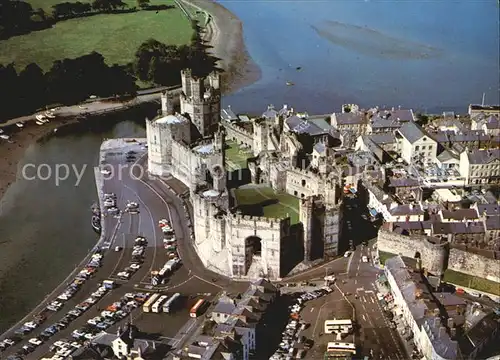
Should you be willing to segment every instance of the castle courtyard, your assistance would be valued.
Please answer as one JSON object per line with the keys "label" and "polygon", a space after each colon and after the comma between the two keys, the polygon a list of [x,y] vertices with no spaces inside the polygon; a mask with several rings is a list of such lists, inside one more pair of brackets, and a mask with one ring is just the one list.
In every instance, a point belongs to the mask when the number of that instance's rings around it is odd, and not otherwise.
{"label": "castle courtyard", "polygon": [[251,149],[246,149],[242,147],[233,141],[229,141],[225,143],[225,147],[226,165],[229,170],[234,171],[234,170],[247,168],[247,159],[252,157],[252,153]]}
{"label": "castle courtyard", "polygon": [[299,199],[296,197],[286,193],[277,193],[270,187],[252,187],[248,188],[243,188],[235,189],[234,193],[238,205],[244,214],[274,218],[283,218],[290,216],[291,220],[291,224],[296,224],[299,220]]}

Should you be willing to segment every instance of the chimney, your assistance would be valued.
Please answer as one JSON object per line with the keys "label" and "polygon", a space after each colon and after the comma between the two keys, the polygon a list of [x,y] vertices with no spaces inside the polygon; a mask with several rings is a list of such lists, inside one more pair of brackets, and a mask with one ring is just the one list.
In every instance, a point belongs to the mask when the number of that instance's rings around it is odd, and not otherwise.
{"label": "chimney", "polygon": [[446,328],[443,326],[442,325],[439,329],[439,338],[442,339],[446,334]]}

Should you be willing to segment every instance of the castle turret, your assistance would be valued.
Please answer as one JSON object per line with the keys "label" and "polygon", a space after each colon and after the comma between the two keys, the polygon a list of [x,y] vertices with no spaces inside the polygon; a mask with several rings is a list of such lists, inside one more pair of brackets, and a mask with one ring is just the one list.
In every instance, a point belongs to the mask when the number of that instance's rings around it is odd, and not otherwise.
{"label": "castle turret", "polygon": [[207,78],[198,78],[193,75],[190,69],[181,71],[182,85],[182,93],[180,98],[181,108],[181,113],[188,115],[190,119],[196,127],[202,137],[209,136],[215,132],[220,118],[220,101],[221,97],[220,90],[220,74],[215,72],[209,74]]}
{"label": "castle turret", "polygon": [[173,115],[174,113],[174,104],[173,106],[174,101],[173,97],[169,92],[168,90],[161,94],[161,107],[162,115],[164,116],[169,115]]}

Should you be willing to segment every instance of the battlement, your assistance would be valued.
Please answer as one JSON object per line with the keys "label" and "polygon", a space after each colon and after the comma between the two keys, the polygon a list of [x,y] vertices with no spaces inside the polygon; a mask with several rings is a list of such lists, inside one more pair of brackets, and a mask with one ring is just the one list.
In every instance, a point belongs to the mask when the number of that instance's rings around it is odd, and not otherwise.
{"label": "battlement", "polygon": [[248,130],[243,127],[236,124],[237,123],[233,124],[227,122],[223,124],[224,128],[238,132],[242,133],[247,136],[249,137],[253,137],[253,132],[248,131]]}
{"label": "battlement", "polygon": [[297,175],[307,177],[311,177],[319,179],[322,179],[322,177],[318,174],[311,171],[306,170],[298,168],[293,168],[288,170],[291,174],[292,175]]}
{"label": "battlement", "polygon": [[211,95],[207,97],[203,96],[198,98],[192,96],[188,96],[184,93],[180,94],[183,100],[188,100],[192,103],[196,105],[212,105],[213,103],[220,102],[221,98],[220,94],[212,92],[205,93]]}
{"label": "battlement", "polygon": [[232,220],[235,225],[242,226],[240,225],[247,226],[251,226],[266,227],[271,229],[275,228],[278,229],[282,227],[282,223],[286,222],[289,218],[275,218],[265,217],[246,215],[236,214],[232,214]]}

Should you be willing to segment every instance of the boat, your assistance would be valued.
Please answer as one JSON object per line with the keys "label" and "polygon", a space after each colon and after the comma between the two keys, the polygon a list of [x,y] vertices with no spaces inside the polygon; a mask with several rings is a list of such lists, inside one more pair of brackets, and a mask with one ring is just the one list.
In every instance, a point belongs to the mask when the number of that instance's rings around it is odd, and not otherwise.
{"label": "boat", "polygon": [[8,135],[2,134],[0,136],[1,139],[9,140],[10,138]]}
{"label": "boat", "polygon": [[22,122],[17,122],[16,125],[17,127],[22,128],[24,127],[24,123]]}
{"label": "boat", "polygon": [[0,129],[0,134],[1,134],[5,131],[3,129]]}
{"label": "boat", "polygon": [[35,116],[36,120],[41,121],[43,121],[47,118],[43,115],[39,114]]}
{"label": "boat", "polygon": [[37,125],[44,125],[45,123],[45,122],[38,120],[36,122]]}
{"label": "boat", "polygon": [[287,86],[291,86],[295,85],[293,82],[289,81],[287,81],[286,84]]}
{"label": "boat", "polygon": [[99,216],[99,217],[101,216],[101,212],[100,208],[97,203],[94,203],[91,207],[92,212],[94,216]]}
{"label": "boat", "polygon": [[43,114],[48,118],[54,118],[56,117],[52,112],[48,111]]}

